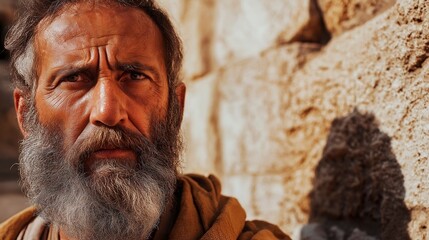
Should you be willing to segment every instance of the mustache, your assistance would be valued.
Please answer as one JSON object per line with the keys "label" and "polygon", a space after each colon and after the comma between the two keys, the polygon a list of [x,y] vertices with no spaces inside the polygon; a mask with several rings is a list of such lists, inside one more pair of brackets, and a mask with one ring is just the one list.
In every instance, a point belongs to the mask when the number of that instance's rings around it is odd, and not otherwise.
{"label": "mustache", "polygon": [[[157,138],[168,139],[164,136],[173,136],[169,142],[174,143],[174,136],[168,134],[168,129],[161,124],[152,126],[164,131],[153,132],[150,139],[140,134],[118,127],[93,126],[80,134],[79,138],[72,143],[65,143],[64,129],[45,127],[40,124],[33,127],[34,131],[22,143],[22,151],[20,157],[20,166],[23,188],[42,216],[49,221],[64,225],[64,230],[77,238],[94,239],[93,233],[97,233],[97,239],[120,239],[129,238],[136,239],[155,227],[160,215],[166,205],[172,198],[176,186],[177,168],[177,161],[173,155],[164,154],[166,148],[174,148],[167,146],[157,145]],[[101,149],[110,147],[131,149],[137,152],[137,165],[130,168],[114,160],[103,162],[101,167],[111,168],[112,174],[98,177],[93,181],[83,167],[78,167],[91,153]]]}
{"label": "mustache", "polygon": [[[70,163],[74,165],[81,171],[83,169],[83,163],[95,152],[102,149],[128,149],[134,151],[139,159],[143,156],[157,157],[160,154],[156,147],[148,138],[141,134],[138,134],[119,126],[111,127],[100,126],[95,128],[90,132],[87,133],[87,137],[84,137],[83,140],[77,142],[70,152],[75,156],[69,156],[79,161]],[[76,153],[79,157],[76,158]]]}

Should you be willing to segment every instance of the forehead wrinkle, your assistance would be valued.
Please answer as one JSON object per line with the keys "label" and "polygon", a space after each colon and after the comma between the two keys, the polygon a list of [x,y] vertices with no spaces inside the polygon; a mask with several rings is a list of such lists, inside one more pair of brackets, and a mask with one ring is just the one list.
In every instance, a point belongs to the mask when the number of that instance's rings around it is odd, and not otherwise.
{"label": "forehead wrinkle", "polygon": [[115,9],[115,12],[119,13],[120,12],[126,12],[130,9],[128,8],[133,8],[133,7],[121,5],[121,4],[115,1],[111,0],[77,0],[79,1],[69,2],[64,4],[55,12],[49,16],[42,20],[47,20],[48,25],[50,23],[49,22],[58,17],[66,12],[68,12],[68,14],[74,15],[78,15],[82,13],[82,9],[79,9],[79,6],[86,5],[87,9],[87,11],[92,12],[93,12],[102,8],[106,9]]}
{"label": "forehead wrinkle", "polygon": [[[106,47],[110,45],[111,44],[107,43],[105,44],[98,44],[86,46],[78,47],[80,48],[74,48],[66,51],[63,53],[75,53],[77,54],[71,54],[74,55],[81,55],[81,51],[91,51],[89,50],[101,47]],[[80,51],[77,53],[76,52],[76,51]]]}
{"label": "forehead wrinkle", "polygon": [[[79,3],[75,3],[69,8],[63,7],[61,11],[53,17],[39,24],[38,28],[42,37],[37,37],[41,46],[47,49],[40,49],[50,52],[55,51],[55,48],[60,48],[65,53],[70,54],[70,58],[82,56],[83,52],[98,47],[108,47],[111,45],[119,45],[126,46],[125,51],[110,56],[122,61],[125,53],[128,58],[133,53],[132,49],[139,48],[144,48],[146,36],[155,36],[159,44],[160,54],[164,56],[163,36],[159,28],[156,24],[143,10],[127,7],[120,7],[119,14],[110,14],[119,12],[110,5],[100,7],[108,11],[102,12],[100,8],[96,9],[94,13],[89,10],[95,8],[95,4]],[[86,23],[93,14],[100,14],[100,18],[96,17],[93,22],[92,27],[87,28]],[[113,24],[116,26],[124,26],[124,18],[128,18],[131,22],[130,27],[116,27],[108,28],[109,24]],[[86,12],[84,21],[73,21],[73,19]],[[133,41],[141,39],[137,45],[127,46],[127,41]],[[141,56],[134,56],[140,58],[151,58],[145,55]],[[106,14],[113,15],[106,20]],[[72,41],[69,46],[67,42],[74,39],[78,41]],[[79,37],[86,38],[79,42]],[[54,41],[49,41],[48,36]],[[49,42],[58,43],[53,45]],[[95,28],[95,32],[90,30]],[[50,30],[48,32],[41,30]],[[107,41],[103,42],[106,37]]]}
{"label": "forehead wrinkle", "polygon": [[[148,35],[155,35],[159,31],[157,26],[142,12],[142,17],[135,17],[136,24],[130,28],[124,28],[114,31],[107,27],[100,27],[98,32],[88,32],[86,26],[71,21],[76,15],[71,15],[74,17],[63,15],[54,19],[48,23],[41,23],[39,26],[39,33],[43,32],[43,35],[66,42],[75,38],[84,37],[88,36],[93,39],[97,39],[101,40],[107,38],[117,37],[120,39],[125,36],[128,36],[131,30],[135,36],[133,37],[142,37]],[[114,19],[110,19],[107,25],[116,24],[121,25],[121,22]],[[103,24],[102,20],[98,20],[97,17],[94,21],[98,24]],[[94,13],[97,14],[104,14],[102,13]],[[99,18],[103,19],[104,17]],[[140,27],[145,26],[147,27]]]}
{"label": "forehead wrinkle", "polygon": [[66,3],[60,7],[57,11],[47,16],[40,21],[38,25],[48,25],[57,19],[63,16],[68,16],[74,18],[79,17],[87,12],[89,12],[97,15],[101,15],[107,10],[112,10],[116,13],[111,15],[111,19],[115,19],[117,15],[124,13],[129,15],[130,9],[141,10],[138,12],[145,13],[144,11],[134,7],[124,6],[113,1],[79,1],[77,2]]}
{"label": "forehead wrinkle", "polygon": [[66,61],[66,63],[62,61],[56,61],[57,64],[54,63],[51,67],[52,70],[59,69],[81,68],[88,67],[86,66],[91,65],[90,63],[94,58],[93,54],[85,54],[85,56],[84,58],[80,57],[78,58],[74,61]]}

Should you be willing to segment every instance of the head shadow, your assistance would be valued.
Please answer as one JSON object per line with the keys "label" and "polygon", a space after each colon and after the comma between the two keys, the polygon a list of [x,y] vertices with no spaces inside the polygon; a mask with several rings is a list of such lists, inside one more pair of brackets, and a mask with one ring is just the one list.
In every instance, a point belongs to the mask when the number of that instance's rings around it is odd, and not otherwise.
{"label": "head shadow", "polygon": [[411,239],[406,229],[410,218],[410,213],[404,202],[405,192],[403,175],[399,164],[391,148],[391,138],[385,133],[381,131],[374,115],[367,113],[361,113],[356,109],[346,117],[336,118],[332,123],[322,157],[315,170],[315,177],[313,181],[313,189],[310,194],[310,216],[308,224],[301,229],[301,239],[333,239],[338,240],[355,239]]}

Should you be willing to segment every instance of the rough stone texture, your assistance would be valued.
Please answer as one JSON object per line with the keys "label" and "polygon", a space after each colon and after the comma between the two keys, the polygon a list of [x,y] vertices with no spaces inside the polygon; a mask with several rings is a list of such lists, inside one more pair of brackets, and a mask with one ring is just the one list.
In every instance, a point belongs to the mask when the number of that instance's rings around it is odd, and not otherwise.
{"label": "rough stone texture", "polygon": [[222,179],[222,193],[226,195],[233,196],[239,199],[241,204],[246,211],[246,217],[253,218],[257,215],[252,205],[253,203],[252,199],[255,196],[254,191],[254,176],[245,173],[242,175],[225,175]]}
{"label": "rough stone texture", "polygon": [[[336,118],[347,116],[356,107],[364,113],[373,113],[378,124],[378,129],[391,139],[391,153],[403,177],[403,182],[389,192],[381,194],[387,202],[401,198],[406,207],[403,214],[410,216],[409,221],[402,222],[399,228],[408,230],[409,239],[423,239],[428,233],[429,181],[427,177],[429,154],[425,150],[429,142],[428,78],[429,66],[426,60],[429,54],[429,2],[424,0],[403,0],[393,5],[393,1],[357,1],[346,1],[319,1],[327,26],[334,38],[325,46],[287,41],[277,41],[277,45],[270,45],[267,37],[268,48],[255,50],[258,54],[250,54],[255,49],[248,49],[250,55],[235,55],[220,69],[212,68],[207,77],[196,78],[190,83],[193,93],[199,92],[192,101],[205,102],[185,119],[186,135],[191,135],[200,142],[187,139],[187,146],[197,146],[213,153],[205,164],[222,177],[225,192],[238,197],[251,217],[269,219],[280,225],[288,233],[299,233],[302,226],[309,222],[309,214],[313,211],[309,195],[313,188],[316,167],[320,161],[332,121]],[[248,15],[236,9],[232,15],[227,8],[224,13],[225,17],[214,24],[217,29],[223,29],[226,19],[244,19],[229,22],[236,32],[246,32],[246,25],[241,25]],[[338,229],[334,226],[330,231],[350,239],[372,239],[371,235],[360,230],[343,230],[340,222]],[[225,33],[220,42],[227,47],[217,55],[227,56],[229,36]],[[281,25],[274,10],[270,10],[274,23]],[[262,29],[268,24],[260,19],[254,22]],[[334,175],[339,177],[342,172],[339,164]],[[199,126],[208,126],[209,131],[201,131]],[[392,234],[396,232],[391,229],[380,230]],[[338,191],[345,191],[342,185],[338,185]],[[388,226],[388,222],[382,221],[380,226]],[[234,44],[243,44],[236,39]],[[204,160],[198,159],[201,167]],[[203,167],[204,172],[208,172],[208,167]],[[206,50],[213,53],[213,47]],[[209,98],[204,92],[210,92]],[[387,214],[383,219],[390,219]]]}
{"label": "rough stone texture", "polygon": [[226,65],[250,57],[254,57],[265,50],[275,46],[279,42],[303,41],[318,42],[326,38],[320,14],[314,1],[310,0],[291,1],[273,0],[268,4],[263,0],[240,0],[236,1],[224,0],[203,0],[199,1],[185,0],[181,1],[171,0],[160,0],[160,5],[168,9],[183,37],[185,49],[184,75],[186,80],[194,79]]}
{"label": "rough stone texture", "polygon": [[327,28],[332,35],[338,35],[344,32],[362,24],[371,19],[375,16],[381,13],[396,3],[396,0],[318,0],[319,5],[324,17],[325,23]]}
{"label": "rough stone texture", "polygon": [[[184,163],[187,171],[191,172],[195,171],[206,174],[213,173],[219,176],[222,172],[217,165],[219,156],[218,157],[217,151],[218,139],[216,133],[217,132],[213,109],[215,109],[215,93],[217,81],[216,80],[215,75],[208,75],[203,80],[195,82],[190,82],[187,86],[187,95],[186,100],[187,104],[185,110],[183,123],[182,127],[184,136],[188,143],[193,143],[185,145]],[[197,122],[191,120],[193,119],[201,119]]]}
{"label": "rough stone texture", "polygon": [[[294,44],[274,51],[270,51],[258,58],[252,59],[219,72],[219,90],[217,116],[219,126],[221,142],[221,158],[224,165],[223,172],[227,174],[237,174],[243,172],[255,173],[282,172],[286,169],[297,164],[301,159],[289,157],[288,161],[284,161],[291,151],[300,152],[302,146],[297,146],[286,137],[288,130],[295,127],[293,121],[290,126],[284,119],[292,109],[288,108],[289,103],[295,99],[291,88],[292,82],[292,77],[305,59],[307,55],[319,48],[311,44]],[[297,134],[298,138],[303,135]]]}
{"label": "rough stone texture", "polygon": [[197,78],[208,73],[214,65],[213,55],[210,49],[212,47],[214,23],[214,6],[216,2],[215,0],[184,1],[168,0],[161,0],[159,2],[161,6],[165,6],[169,11],[170,14],[182,37],[184,45],[184,60],[183,73],[187,79]]}
{"label": "rough stone texture", "polygon": [[[412,213],[415,208],[420,209],[427,206],[428,192],[427,193],[428,180],[426,172],[427,156],[424,150],[428,144],[427,137],[427,128],[428,120],[426,111],[428,99],[424,92],[427,88],[428,67],[427,62],[429,36],[428,29],[428,1],[401,1],[394,8],[359,28],[345,34],[337,39],[333,40],[325,50],[326,53],[307,64],[303,71],[311,72],[321,78],[325,76],[316,70],[324,67],[327,76],[330,80],[337,79],[346,83],[346,89],[355,99],[353,105],[374,112],[380,123],[380,128],[392,138],[392,148],[404,174],[404,184],[406,191],[405,202]],[[412,218],[409,228],[411,239],[419,239],[421,228],[412,223],[414,219]]]}
{"label": "rough stone texture", "polygon": [[282,42],[288,42],[296,39],[317,42],[323,30],[320,21],[320,16],[312,0],[292,1],[272,0],[268,5],[266,1],[260,0],[245,0],[235,1],[223,0],[217,2],[215,13],[216,19],[213,52],[215,60],[222,65],[226,64],[232,60],[238,60],[257,55],[264,50],[274,46],[277,41]]}

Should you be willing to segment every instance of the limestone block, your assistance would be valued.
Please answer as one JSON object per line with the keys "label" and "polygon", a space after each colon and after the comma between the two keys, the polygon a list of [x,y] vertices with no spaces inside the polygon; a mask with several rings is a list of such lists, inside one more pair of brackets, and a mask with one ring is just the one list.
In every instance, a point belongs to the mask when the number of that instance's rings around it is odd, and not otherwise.
{"label": "limestone block", "polygon": [[[406,190],[405,202],[409,209],[413,209],[415,216],[421,211],[420,216],[426,216],[429,196],[427,172],[429,171],[427,163],[428,155],[424,149],[429,144],[427,127],[429,123],[427,104],[429,100],[427,93],[429,86],[427,82],[429,69],[427,61],[429,41],[429,17],[427,1],[399,1],[395,6],[367,23],[332,40],[320,55],[307,63],[294,77],[302,79],[311,79],[327,84],[331,82],[342,82],[345,94],[342,98],[351,105],[367,111],[373,112],[379,121],[381,130],[391,136],[393,151],[404,175],[404,186]],[[411,239],[419,239],[426,230],[413,222],[417,220],[412,218],[408,228]]]}
{"label": "limestone block", "polygon": [[187,83],[187,90],[185,102],[185,108],[182,129],[184,140],[185,150],[183,156],[185,164],[185,171],[189,172],[205,174],[213,174],[220,175],[218,163],[218,140],[215,118],[216,100],[216,79],[214,74],[211,74],[200,80]]}
{"label": "limestone block", "polygon": [[[310,189],[313,170],[320,156],[331,121],[336,117],[346,115],[355,107],[373,112],[380,123],[381,130],[391,136],[393,150],[405,177],[404,186],[407,190],[405,200],[408,207],[427,206],[428,193],[427,162],[428,156],[423,149],[429,144],[427,138],[429,122],[429,113],[426,106],[429,99],[426,93],[429,87],[425,80],[428,76],[427,54],[428,50],[428,14],[426,1],[404,1],[365,24],[336,38],[318,54],[298,53],[297,49],[304,49],[302,45],[292,45],[270,50],[260,57],[245,61],[225,69],[219,75],[219,108],[218,112],[223,168],[226,174],[246,173],[251,174],[282,174],[287,180],[283,183],[288,192],[283,204],[278,206],[285,212],[280,223],[285,228],[304,222],[309,207],[305,200]],[[412,228],[412,239],[416,238],[421,230]],[[295,216],[294,220],[287,216]],[[307,56],[302,60],[298,57]]]}
{"label": "limestone block", "polygon": [[[281,185],[284,190],[269,192],[276,197],[263,197],[265,188],[269,189],[269,181],[259,180],[255,182],[255,197],[252,201],[252,212],[256,218],[273,220],[288,232],[292,232],[293,227],[306,222],[309,209],[307,195],[311,188],[311,179],[313,175],[313,169],[322,152],[330,121],[342,112],[352,109],[347,102],[348,97],[341,82],[318,79],[314,77],[298,78],[296,76],[304,66],[309,59],[315,57],[313,53],[319,47],[308,44],[293,44],[267,52],[259,58],[248,60],[225,69],[219,73],[219,107],[217,111],[222,166],[224,176],[235,175],[270,175],[282,176],[282,180],[272,181],[273,187]],[[271,198],[277,201],[261,206]],[[259,196],[259,208],[256,204],[256,196]],[[258,186],[264,183],[268,186]],[[277,214],[271,214],[275,209]]]}
{"label": "limestone block", "polygon": [[186,80],[190,80],[201,77],[209,72],[213,66],[213,57],[211,51],[213,36],[213,31],[215,22],[214,15],[214,8],[215,0],[200,0],[196,1],[176,0],[162,0],[158,1],[161,6],[165,8],[172,18],[175,25],[183,41],[184,51],[183,74]]}
{"label": "limestone block", "polygon": [[[390,18],[395,19],[397,25],[382,34],[374,34],[386,43],[384,51],[389,53],[385,58],[385,62],[377,70],[384,69],[386,72],[384,82],[381,77],[376,87],[366,92],[371,99],[382,99],[382,101],[373,102],[362,105],[369,109],[375,109],[386,123],[385,127],[390,130],[394,139],[392,143],[395,152],[405,177],[406,203],[410,209],[420,209],[427,212],[429,193],[428,185],[429,181],[427,176],[428,168],[428,152],[424,150],[429,143],[427,131],[429,120],[427,109],[429,98],[427,94],[429,87],[427,80],[429,76],[429,66],[427,60],[429,56],[429,5],[427,1],[399,1]],[[418,227],[409,229],[411,239],[419,239],[427,230]],[[380,23],[380,27],[387,27],[388,22]],[[412,218],[411,223],[416,220]],[[361,93],[364,89],[359,89]],[[392,21],[389,26],[393,25]]]}
{"label": "limestone block", "polygon": [[[364,23],[336,37],[322,50],[310,44],[292,44],[271,48],[259,55],[223,67],[210,75],[210,80],[201,77],[201,85],[191,83],[195,88],[195,101],[202,102],[195,105],[187,127],[208,135],[204,137],[194,136],[187,146],[203,147],[209,149],[214,146],[213,157],[208,156],[208,161],[198,163],[209,171],[213,169],[222,175],[227,184],[228,193],[241,196],[248,211],[257,218],[266,217],[262,204],[264,195],[273,194],[273,202],[269,202],[281,212],[274,220],[290,233],[295,227],[306,223],[310,208],[307,197],[312,188],[314,169],[320,159],[332,119],[348,114],[354,107],[374,113],[381,130],[392,138],[392,149],[404,176],[405,197],[405,202],[411,213],[411,220],[408,225],[411,240],[427,235],[427,225],[429,191],[428,164],[429,154],[426,150],[429,143],[429,111],[427,107],[429,100],[428,90],[429,68],[429,3],[425,0],[402,0],[389,9]],[[198,153],[188,159],[202,159]],[[273,180],[264,180],[268,175],[275,176]],[[198,123],[200,117],[205,119],[206,123]],[[232,59],[238,59],[238,55],[230,54]],[[249,188],[256,193],[249,196]],[[240,183],[246,191],[240,192]],[[270,182],[275,190],[270,190]],[[212,112],[205,109],[212,108]],[[223,43],[227,50],[228,45]]]}
{"label": "limestone block", "polygon": [[216,69],[243,59],[256,56],[260,53],[281,43],[296,41],[317,42],[325,36],[321,17],[314,2],[310,0],[296,0],[292,1],[274,0],[269,2],[262,0],[241,0],[237,1],[223,0],[178,1],[174,0],[159,0],[160,5],[166,8],[172,17],[183,39],[185,52],[184,56],[184,75],[186,80],[198,78]]}
{"label": "limestone block", "polygon": [[335,36],[340,34],[355,27],[363,24],[367,21],[371,19],[375,16],[381,13],[395,4],[396,0],[318,0],[321,10],[323,14],[327,29]]}
{"label": "limestone block", "polygon": [[412,234],[416,237],[411,239],[427,239],[429,236],[429,229],[428,224],[429,214],[429,209],[428,209],[424,207],[416,207],[411,209],[410,208],[411,213],[411,217],[413,220],[409,225],[410,232],[412,231],[416,233]]}
{"label": "limestone block", "polygon": [[309,0],[295,1],[273,0],[268,2],[261,0],[242,0],[236,1],[222,0],[216,2],[215,11],[215,18],[216,22],[214,32],[214,36],[212,52],[213,52],[215,61],[218,65],[222,66],[235,61],[257,55],[265,50],[275,46],[280,42],[288,42],[296,40],[304,40],[308,42],[318,42],[323,34],[322,23],[320,15],[315,6],[313,1]]}
{"label": "limestone block", "polygon": [[[285,212],[281,211],[288,188],[287,190],[285,187],[285,179],[282,174],[274,175],[252,175],[243,174],[239,175],[224,175],[222,179],[223,185],[223,194],[236,197],[246,211],[247,219],[251,220],[254,219],[261,219],[276,223],[280,223]],[[290,232],[287,228],[283,230]]]}
{"label": "limestone block", "polygon": [[[271,174],[269,175],[262,175],[254,177],[253,189],[259,191],[252,191],[252,209],[258,219],[263,219],[267,221],[277,223],[281,223],[284,212],[278,210],[282,208],[282,204],[284,201],[287,191],[284,184],[285,177],[281,174]],[[282,229],[287,232],[291,231],[287,229]]]}
{"label": "limestone block", "polygon": [[251,220],[256,218],[258,214],[255,214],[253,206],[253,202],[255,191],[255,187],[254,185],[255,181],[253,176],[246,174],[242,174],[240,175],[223,175],[222,180],[222,191],[224,195],[228,196],[232,196],[238,199],[241,205],[245,210],[247,219]]}
{"label": "limestone block", "polygon": [[[305,133],[300,131],[295,132],[294,138],[290,138],[289,130],[293,131],[297,124],[294,120],[289,107],[296,93],[291,88],[293,84],[292,77],[305,61],[306,56],[318,48],[310,44],[294,44],[265,53],[261,57],[242,62],[226,69],[218,74],[219,84],[219,108],[217,113],[221,142],[221,156],[224,172],[228,174],[237,174],[242,172],[255,173],[281,172],[301,162],[306,149],[302,143]],[[311,130],[318,131],[319,126],[314,126]],[[311,114],[306,115],[311,118]]]}

